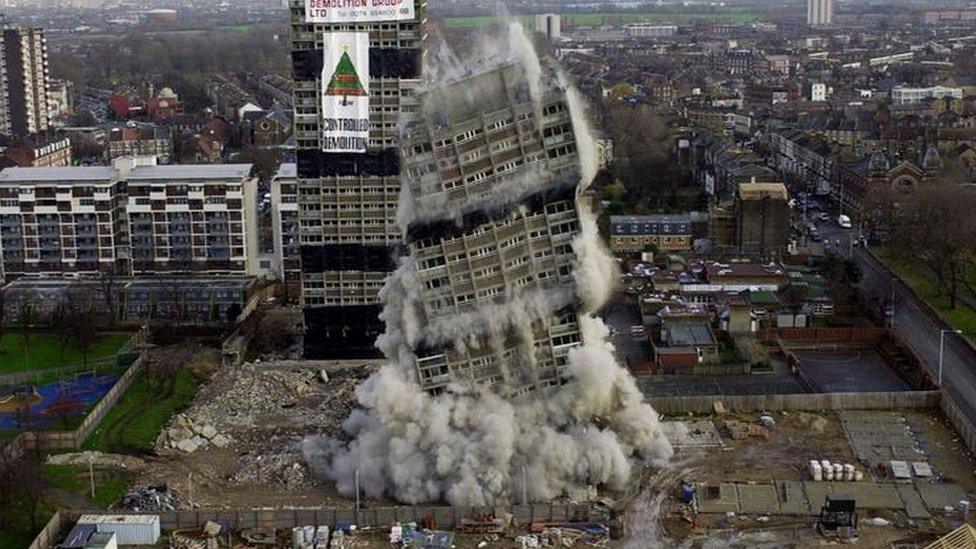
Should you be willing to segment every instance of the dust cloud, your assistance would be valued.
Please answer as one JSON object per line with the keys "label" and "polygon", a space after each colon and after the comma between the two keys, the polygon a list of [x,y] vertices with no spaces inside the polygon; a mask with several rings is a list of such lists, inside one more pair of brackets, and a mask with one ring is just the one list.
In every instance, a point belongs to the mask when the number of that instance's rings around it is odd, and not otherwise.
{"label": "dust cloud", "polygon": [[[621,491],[633,478],[636,463],[664,466],[674,453],[662,431],[656,412],[646,403],[630,373],[616,363],[607,327],[592,314],[610,298],[615,278],[615,264],[599,240],[595,219],[582,193],[597,171],[596,149],[586,119],[584,103],[564,76],[580,157],[580,193],[581,230],[573,245],[576,261],[575,283],[568,288],[509,295],[506,304],[486,307],[439,322],[422,318],[421,287],[412,258],[405,258],[382,292],[387,331],[376,343],[391,362],[357,388],[358,407],[343,424],[344,437],[309,437],[302,443],[306,460],[315,473],[335,482],[340,493],[354,496],[357,471],[362,492],[369,497],[390,497],[408,504],[445,501],[456,506],[476,506],[520,502],[524,495],[530,501],[548,501],[562,497],[583,501],[594,486]],[[472,333],[489,334],[489,340],[506,333],[519,334],[531,352],[533,322],[571,303],[584,304],[579,317],[583,344],[569,353],[569,382],[554,389],[540,390],[526,397],[510,397],[506,389],[456,383],[445,393],[433,397],[422,390],[415,377],[413,348],[422,339],[463,349],[486,343]],[[540,60],[522,27],[515,22],[503,35],[484,40],[488,56],[480,56],[480,64],[519,62],[536,98],[542,91]],[[428,78],[448,78],[467,73],[477,62],[459,59],[440,43],[437,55],[428,56]],[[509,370],[533,370],[533,364],[506,364]],[[515,361],[531,361],[531,353],[521,352]]]}

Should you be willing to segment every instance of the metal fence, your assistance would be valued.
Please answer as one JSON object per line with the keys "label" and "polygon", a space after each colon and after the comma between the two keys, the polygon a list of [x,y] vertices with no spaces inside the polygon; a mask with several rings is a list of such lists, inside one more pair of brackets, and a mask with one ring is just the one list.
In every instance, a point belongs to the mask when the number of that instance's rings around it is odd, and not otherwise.
{"label": "metal fence", "polygon": [[[499,507],[403,506],[385,507],[371,507],[358,510],[351,508],[308,508],[204,509],[185,511],[169,511],[157,513],[144,513],[113,511],[113,515],[144,515],[159,516],[162,530],[171,532],[177,530],[202,527],[210,520],[236,530],[253,528],[270,529],[289,529],[297,526],[316,525],[334,526],[344,524],[354,524],[360,527],[387,527],[397,522],[417,522],[433,520],[437,528],[450,530],[461,526],[465,520],[474,517],[494,516],[500,518],[509,514],[518,524],[530,524],[535,522],[574,523],[598,522],[605,519],[588,504],[536,504]],[[59,526],[55,528],[52,521],[45,530],[57,530],[77,520],[81,515],[92,511],[80,510],[60,511],[57,522]]]}
{"label": "metal fence", "polygon": [[941,391],[909,391],[903,392],[869,393],[832,393],[810,394],[713,396],[690,396],[649,398],[650,403],[657,412],[666,414],[713,413],[715,409],[715,404],[720,402],[726,411],[824,410],[885,409],[910,408],[932,408],[939,407],[942,400]]}
{"label": "metal fence", "polygon": [[33,431],[21,433],[4,447],[3,451],[13,453],[18,459],[27,450],[67,450],[78,449],[132,384],[143,366],[142,360],[136,360],[126,371],[85,418],[81,425],[73,431]]}

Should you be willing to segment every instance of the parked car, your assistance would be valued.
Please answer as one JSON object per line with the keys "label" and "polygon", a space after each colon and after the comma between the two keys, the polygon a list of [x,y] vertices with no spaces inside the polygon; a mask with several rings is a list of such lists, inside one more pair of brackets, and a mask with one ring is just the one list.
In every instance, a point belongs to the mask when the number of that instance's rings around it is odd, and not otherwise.
{"label": "parked car", "polygon": [[838,216],[837,223],[841,228],[848,229],[852,229],[852,223],[850,217],[842,214]]}

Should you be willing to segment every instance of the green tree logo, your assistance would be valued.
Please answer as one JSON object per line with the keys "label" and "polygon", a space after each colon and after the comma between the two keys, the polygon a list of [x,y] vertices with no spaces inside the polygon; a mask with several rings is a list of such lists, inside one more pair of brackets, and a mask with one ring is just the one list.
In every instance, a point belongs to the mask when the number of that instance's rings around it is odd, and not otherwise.
{"label": "green tree logo", "polygon": [[368,95],[359,77],[356,69],[348,53],[348,46],[344,46],[344,51],[340,59],[328,85],[325,93],[329,96],[340,96],[343,98],[341,102],[341,106],[347,106],[351,104],[349,97],[362,97]]}

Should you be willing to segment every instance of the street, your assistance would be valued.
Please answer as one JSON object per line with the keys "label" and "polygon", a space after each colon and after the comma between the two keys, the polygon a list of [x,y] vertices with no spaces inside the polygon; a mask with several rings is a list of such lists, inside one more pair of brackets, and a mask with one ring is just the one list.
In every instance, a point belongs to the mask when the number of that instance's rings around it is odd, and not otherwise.
{"label": "street", "polygon": [[[939,351],[941,332],[949,327],[928,311],[899,279],[893,278],[868,250],[854,247],[854,257],[863,270],[861,289],[881,311],[892,305],[894,309],[893,326],[904,337],[912,349],[924,362],[928,368],[933,380],[938,380]],[[943,365],[943,386],[969,420],[976,425],[976,371],[972,368],[976,361],[976,353],[956,334],[950,332],[945,334],[945,343]]]}

